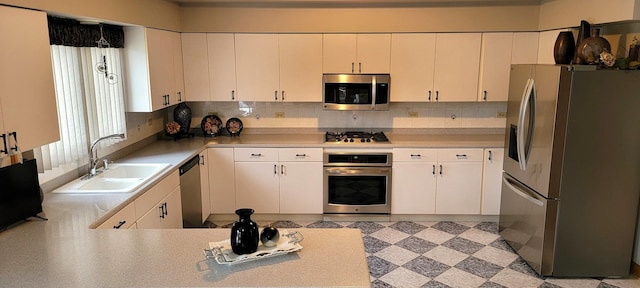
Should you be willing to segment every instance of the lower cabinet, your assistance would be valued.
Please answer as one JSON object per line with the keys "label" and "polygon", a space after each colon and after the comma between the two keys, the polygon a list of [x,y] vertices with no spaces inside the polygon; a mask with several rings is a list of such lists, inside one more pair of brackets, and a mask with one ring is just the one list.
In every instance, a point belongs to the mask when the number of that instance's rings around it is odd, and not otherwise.
{"label": "lower cabinet", "polygon": [[223,214],[234,213],[236,209],[236,203],[234,159],[234,148],[207,148],[208,164],[208,171],[210,202],[211,214]]}
{"label": "lower cabinet", "polygon": [[480,214],[482,175],[482,161],[483,149],[403,149],[393,149],[394,157],[392,183],[393,187],[392,194],[392,214]]}
{"label": "lower cabinet", "polygon": [[135,229],[135,224],[136,220],[135,209],[134,203],[132,202],[119,211],[107,220],[97,227],[97,229]]}
{"label": "lower cabinet", "polygon": [[484,165],[483,174],[482,197],[482,202],[481,215],[499,215],[500,210],[500,206],[502,183],[502,176],[504,153],[504,148],[490,148],[484,150]]}
{"label": "lower cabinet", "polygon": [[137,229],[180,229],[183,227],[181,202],[180,187],[176,187],[173,191],[159,202],[144,215],[137,220]]}
{"label": "lower cabinet", "polygon": [[209,163],[208,152],[209,151],[205,150],[199,153],[200,161],[199,163],[200,167],[200,174],[201,196],[202,208],[201,206],[202,212],[202,222],[204,223],[207,219],[211,212],[210,198],[209,179]]}

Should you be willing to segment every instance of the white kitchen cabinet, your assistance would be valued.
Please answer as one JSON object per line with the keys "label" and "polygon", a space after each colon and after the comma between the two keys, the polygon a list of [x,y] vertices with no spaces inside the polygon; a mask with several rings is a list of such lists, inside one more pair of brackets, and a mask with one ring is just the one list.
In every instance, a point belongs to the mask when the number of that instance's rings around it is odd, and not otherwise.
{"label": "white kitchen cabinet", "polygon": [[278,151],[274,148],[234,148],[235,168],[236,206],[239,208],[252,208],[257,213],[279,213],[279,187],[278,164]]}
{"label": "white kitchen cabinet", "polygon": [[190,101],[211,101],[209,82],[209,67],[208,58],[207,33],[182,33],[182,52],[185,93],[183,97]]}
{"label": "white kitchen cabinet", "polygon": [[199,169],[200,173],[201,196],[202,222],[204,223],[207,219],[211,212],[210,198],[209,169],[209,163],[208,152],[209,151],[205,150],[199,153],[200,160],[199,165],[200,165]]}
{"label": "white kitchen cabinet", "polygon": [[482,165],[483,149],[438,149],[437,181],[436,204],[436,214],[472,214],[476,215],[480,214],[481,203]]}
{"label": "white kitchen cabinet", "polygon": [[137,228],[142,229],[178,229],[182,228],[182,210],[179,180],[179,172],[176,170],[170,174],[139,197],[134,202]]}
{"label": "white kitchen cabinet", "polygon": [[279,34],[279,71],[280,75],[279,80],[280,96],[279,101],[296,102],[320,102],[322,99],[322,34]]}
{"label": "white kitchen cabinet", "polygon": [[538,50],[539,32],[516,32],[513,36],[512,57],[511,64],[536,64],[538,56]]}
{"label": "white kitchen cabinet", "polygon": [[480,59],[481,33],[437,33],[436,38],[435,69],[434,82],[435,95],[433,99],[436,101],[455,102],[473,102],[477,101],[477,95]]}
{"label": "white kitchen cabinet", "polygon": [[386,34],[323,34],[323,73],[361,73],[365,74],[382,73],[390,73],[391,41],[391,34]]}
{"label": "white kitchen cabinet", "polygon": [[502,173],[504,154],[504,148],[487,148],[484,152],[483,182],[482,189],[482,202],[481,215],[499,215],[500,209],[502,182]]}
{"label": "white kitchen cabinet", "polygon": [[391,85],[391,101],[396,102],[421,102],[430,101],[433,97],[434,90],[433,86],[435,55],[436,34],[430,33],[392,33],[391,60],[391,76],[393,80],[393,85]]}
{"label": "white kitchen cabinet", "polygon": [[281,148],[279,151],[279,171],[280,175],[279,192],[279,213],[284,214],[323,214],[323,161],[322,163],[323,150],[319,148]]}
{"label": "white kitchen cabinet", "polygon": [[278,101],[281,97],[279,90],[279,79],[278,34],[235,34],[235,41],[237,89],[236,93],[238,100],[247,101]]}
{"label": "white kitchen cabinet", "polygon": [[511,66],[513,39],[513,33],[482,33],[482,39],[480,73],[480,83],[478,91],[478,101],[507,101],[508,97],[509,81]]}
{"label": "white kitchen cabinet", "polygon": [[560,32],[565,30],[552,30],[548,31],[544,31],[539,33],[538,46],[538,51],[537,64],[555,64],[555,61],[553,53],[555,42]]}
{"label": "white kitchen cabinet", "polygon": [[181,229],[183,226],[180,187],[176,187],[171,193],[157,203],[156,203],[155,207],[147,211],[148,212],[136,221],[137,229]]}
{"label": "white kitchen cabinet", "polygon": [[436,181],[437,149],[408,149],[400,148],[393,151],[392,198],[391,205],[392,203],[391,214],[435,214],[436,210]]}
{"label": "white kitchen cabinet", "polygon": [[212,214],[225,214],[234,213],[236,209],[236,191],[235,182],[234,159],[234,148],[207,148],[208,174],[210,198],[210,209]]}
{"label": "white kitchen cabinet", "polygon": [[207,33],[208,68],[210,96],[212,101],[237,101],[236,94],[237,88],[236,73],[236,62],[235,39],[235,35],[231,33]]}
{"label": "white kitchen cabinet", "polygon": [[134,225],[136,221],[134,201],[123,208],[96,228],[97,229],[131,229]]}
{"label": "white kitchen cabinet", "polygon": [[176,104],[182,97],[183,87],[182,64],[180,47],[177,43],[181,42],[179,33],[141,27],[124,27],[126,43],[125,48],[126,85],[127,89],[127,112],[152,112]]}
{"label": "white kitchen cabinet", "polygon": [[[23,152],[59,140],[59,131],[49,38],[47,16],[45,12],[17,8],[4,6],[0,6],[0,34],[3,40],[0,44],[0,86],[2,90],[0,97],[0,135],[15,132],[18,140],[19,147]],[[14,147],[13,136],[7,136],[7,146]],[[0,144],[0,150],[5,150],[4,145]]]}

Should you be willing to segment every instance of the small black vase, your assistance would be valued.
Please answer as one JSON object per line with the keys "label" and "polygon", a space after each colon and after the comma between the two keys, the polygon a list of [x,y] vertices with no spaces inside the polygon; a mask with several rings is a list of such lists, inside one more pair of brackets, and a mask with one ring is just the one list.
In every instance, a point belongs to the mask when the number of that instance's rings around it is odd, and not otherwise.
{"label": "small black vase", "polygon": [[231,231],[230,244],[234,253],[239,255],[252,253],[256,251],[258,246],[260,236],[257,224],[251,220],[250,215],[254,214],[254,210],[249,208],[244,208],[242,209],[238,209],[234,212],[239,216],[239,220],[233,224]]}
{"label": "small black vase", "polygon": [[573,59],[575,51],[575,42],[572,31],[564,31],[559,33],[554,46],[554,59],[556,64],[570,64]]}
{"label": "small black vase", "polygon": [[174,121],[178,123],[180,126],[179,134],[184,135],[188,135],[190,127],[192,117],[192,113],[191,108],[187,106],[185,102],[180,102],[176,107],[173,112]]}

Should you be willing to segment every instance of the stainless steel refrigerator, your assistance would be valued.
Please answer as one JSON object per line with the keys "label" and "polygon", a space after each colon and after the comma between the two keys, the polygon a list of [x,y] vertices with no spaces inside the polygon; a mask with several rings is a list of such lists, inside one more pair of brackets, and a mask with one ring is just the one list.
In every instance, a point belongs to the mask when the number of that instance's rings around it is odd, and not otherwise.
{"label": "stainless steel refrigerator", "polygon": [[538,65],[513,65],[511,71],[506,128],[504,165],[499,226],[500,234],[507,242],[535,271],[544,276],[579,277],[627,277],[630,271],[640,193],[640,71],[596,70],[594,66]]}

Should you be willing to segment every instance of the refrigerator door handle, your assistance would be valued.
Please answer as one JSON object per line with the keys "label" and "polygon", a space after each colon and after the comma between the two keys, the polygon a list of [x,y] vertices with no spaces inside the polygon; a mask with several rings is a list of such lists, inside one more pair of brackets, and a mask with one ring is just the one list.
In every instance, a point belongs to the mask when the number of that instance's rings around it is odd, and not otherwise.
{"label": "refrigerator door handle", "polygon": [[[521,170],[526,170],[528,149],[530,148],[530,143],[532,140],[532,130],[534,125],[531,124],[535,122],[535,87],[533,79],[528,79],[521,101],[518,120],[517,139],[517,146],[518,162]],[[533,103],[531,106],[531,112],[527,138],[525,143],[525,128],[524,130],[526,112],[529,108],[529,105],[532,100],[533,95]]]}
{"label": "refrigerator door handle", "polygon": [[511,190],[520,196],[524,198],[530,202],[536,205],[541,207],[545,205],[544,204],[543,202],[535,198],[528,193],[514,186],[510,180],[503,176],[503,183]]}

